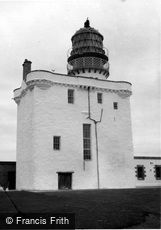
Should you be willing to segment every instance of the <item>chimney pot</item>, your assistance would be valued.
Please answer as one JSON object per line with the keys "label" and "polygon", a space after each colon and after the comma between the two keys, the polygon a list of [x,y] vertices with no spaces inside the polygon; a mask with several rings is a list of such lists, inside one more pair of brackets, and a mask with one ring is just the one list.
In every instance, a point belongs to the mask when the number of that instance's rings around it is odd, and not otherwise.
{"label": "chimney pot", "polygon": [[23,66],[23,80],[26,81],[26,77],[29,72],[31,72],[31,66],[32,62],[26,59],[25,60],[22,66]]}

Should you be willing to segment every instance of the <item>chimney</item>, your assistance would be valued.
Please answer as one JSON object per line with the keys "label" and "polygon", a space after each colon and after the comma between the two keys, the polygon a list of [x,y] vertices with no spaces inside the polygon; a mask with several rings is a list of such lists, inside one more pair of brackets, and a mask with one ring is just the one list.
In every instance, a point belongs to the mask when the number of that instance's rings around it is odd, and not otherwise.
{"label": "chimney", "polygon": [[29,72],[31,72],[31,66],[32,62],[26,59],[25,60],[22,66],[23,66],[23,80],[26,81],[26,77]]}

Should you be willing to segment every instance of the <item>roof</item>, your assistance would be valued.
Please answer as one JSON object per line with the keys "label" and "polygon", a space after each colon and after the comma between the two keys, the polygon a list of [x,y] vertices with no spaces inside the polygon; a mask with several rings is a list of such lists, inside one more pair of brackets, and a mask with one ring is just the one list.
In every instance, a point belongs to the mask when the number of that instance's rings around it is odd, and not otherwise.
{"label": "roof", "polygon": [[155,156],[134,156],[134,159],[143,159],[156,160],[161,160],[161,157],[157,156],[159,157]]}
{"label": "roof", "polygon": [[16,165],[16,161],[0,161],[0,165]]}
{"label": "roof", "polygon": [[72,41],[74,37],[79,34],[86,33],[94,33],[100,35],[102,38],[103,40],[103,35],[99,33],[99,31],[91,27],[86,27],[88,28],[83,27],[85,28],[81,28],[77,31],[76,32],[72,37],[71,39]]}

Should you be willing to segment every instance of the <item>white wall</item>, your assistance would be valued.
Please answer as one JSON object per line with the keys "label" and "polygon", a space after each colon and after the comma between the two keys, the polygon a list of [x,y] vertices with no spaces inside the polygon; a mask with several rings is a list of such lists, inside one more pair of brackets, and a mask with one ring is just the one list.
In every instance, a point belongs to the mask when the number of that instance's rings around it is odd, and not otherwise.
{"label": "white wall", "polygon": [[[161,186],[161,180],[156,180],[155,173],[155,165],[160,165],[161,167],[161,159],[149,159],[148,157],[145,159],[143,159],[142,157],[139,159],[134,159],[135,165],[136,168],[138,164],[139,165],[143,165],[145,168],[145,175],[146,175],[144,179],[145,180],[138,180],[136,173],[135,175],[135,183],[137,187],[155,186]],[[136,172],[136,169],[135,170]]]}
{"label": "white wall", "polygon": [[[53,74],[43,71],[36,71],[27,75],[27,84],[34,85],[34,89],[31,90],[27,89],[25,96],[21,96],[23,90],[19,89],[15,91],[15,97],[21,97],[19,106],[18,111],[18,132],[17,169],[17,189],[58,189],[58,177],[57,172],[73,171],[73,189],[97,188],[96,152],[95,129],[94,123],[87,118],[88,114],[88,93],[87,88],[78,87],[79,85],[88,86],[92,86],[90,94],[91,102],[91,117],[99,121],[101,110],[103,107],[103,113],[102,122],[98,124],[99,171],[100,173],[100,188],[117,188],[134,187],[135,175],[134,177],[133,152],[130,107],[129,96],[119,95],[118,90],[127,90],[128,94],[131,89],[130,84],[121,82],[103,81],[85,78]],[[92,130],[92,161],[85,161],[85,169],[84,171],[83,150],[83,123],[90,123]],[[70,87],[75,90],[75,100],[74,104],[67,104],[67,91]],[[61,136],[61,150],[57,151],[53,150],[53,136]],[[97,92],[103,92],[103,104],[97,104]],[[118,110],[113,110],[113,102],[118,102]],[[50,82],[41,81],[44,79]]]}
{"label": "white wall", "polygon": [[18,106],[17,119],[17,157],[16,162],[17,160],[16,167],[16,188],[20,189],[18,188],[24,189],[29,188],[33,189],[34,188],[33,184],[34,176],[34,164],[33,160],[34,146],[34,130],[33,126],[34,114],[34,91],[32,91],[28,90],[26,95],[23,97],[21,99]]}

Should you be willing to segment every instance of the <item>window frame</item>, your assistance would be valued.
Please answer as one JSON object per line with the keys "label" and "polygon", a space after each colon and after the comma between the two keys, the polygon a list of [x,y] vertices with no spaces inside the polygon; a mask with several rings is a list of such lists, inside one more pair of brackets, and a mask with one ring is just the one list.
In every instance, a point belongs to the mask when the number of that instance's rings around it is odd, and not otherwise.
{"label": "window frame", "polygon": [[74,104],[74,89],[68,89],[67,93],[68,99],[68,104]]}
{"label": "window frame", "polygon": [[[144,165],[138,165],[134,168],[136,168],[136,176],[138,180],[145,180],[146,174],[144,173],[146,173]],[[139,175],[138,169],[141,168],[142,168],[142,172],[143,174],[140,178]]]}
{"label": "window frame", "polygon": [[[91,153],[91,124],[85,124],[87,123],[83,124],[83,157],[84,161],[89,160],[93,159],[92,158]],[[85,127],[89,127],[88,131],[87,128],[85,131]]]}
{"label": "window frame", "polygon": [[113,102],[113,108],[114,110],[118,110],[118,102]]}
{"label": "window frame", "polygon": [[103,94],[99,92],[97,94],[97,102],[98,104],[102,104],[103,102]]}
{"label": "window frame", "polygon": [[[61,136],[53,136],[53,150],[59,151],[61,147]],[[55,142],[58,141],[57,143]]]}
{"label": "window frame", "polygon": [[[155,175],[156,180],[161,180],[161,165],[157,165],[153,166],[155,167]],[[156,169],[159,168],[160,168],[160,176],[158,178],[157,174],[157,170]]]}

